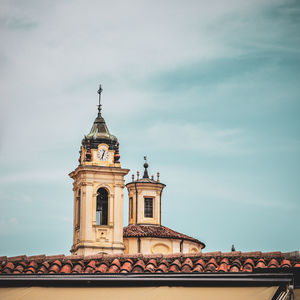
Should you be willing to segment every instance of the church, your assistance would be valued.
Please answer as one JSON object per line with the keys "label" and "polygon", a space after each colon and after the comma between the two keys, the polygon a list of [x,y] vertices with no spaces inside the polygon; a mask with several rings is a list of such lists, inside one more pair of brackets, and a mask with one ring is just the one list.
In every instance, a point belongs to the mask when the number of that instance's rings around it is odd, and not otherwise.
{"label": "church", "polygon": [[[125,183],[125,177],[131,170],[122,168],[118,138],[110,133],[102,114],[101,98],[102,90],[101,84],[98,91],[99,97],[98,113],[90,131],[82,140],[79,153],[78,166],[69,175],[73,181],[74,203],[73,234],[73,244],[71,248],[71,255],[47,255],[0,257],[0,299],[65,299],[98,298],[123,299],[237,299],[275,300],[300,299],[300,252],[263,252],[259,251],[247,252],[236,251],[233,247],[232,252],[202,252],[206,245],[197,239],[163,226],[161,218],[162,212],[163,192],[166,186],[160,179],[160,174],[149,176],[147,159],[144,157],[143,171],[132,176],[129,182]],[[123,212],[124,205],[128,205],[128,226],[124,227]],[[128,204],[124,204],[124,192],[128,193]]]}
{"label": "church", "polygon": [[141,178],[138,171],[136,179],[132,175],[132,180],[125,185],[129,196],[129,225],[123,228],[123,214],[124,177],[130,170],[121,168],[118,138],[110,133],[101,112],[101,97],[102,89],[101,84],[98,91],[99,97],[98,114],[88,135],[83,138],[80,150],[79,165],[74,171],[69,174],[74,181],[73,185],[74,197],[74,224],[73,245],[71,251],[73,255],[114,254],[133,254],[137,253],[148,254],[162,253],[166,254],[179,253],[200,253],[205,246],[202,242],[166,227],[161,224],[161,204],[163,199],[162,195],[165,184],[160,182],[158,172],[156,180],[148,175],[148,164],[145,156],[144,172]]}

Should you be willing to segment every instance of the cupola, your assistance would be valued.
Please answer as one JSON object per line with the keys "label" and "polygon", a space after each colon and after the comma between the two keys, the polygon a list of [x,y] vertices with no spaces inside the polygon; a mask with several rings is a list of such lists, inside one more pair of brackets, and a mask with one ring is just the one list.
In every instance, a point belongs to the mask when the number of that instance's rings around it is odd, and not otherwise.
{"label": "cupola", "polygon": [[161,208],[162,192],[166,184],[161,183],[159,179],[159,173],[157,173],[157,177],[155,181],[153,174],[149,179],[148,170],[149,166],[147,162],[146,157],[144,157],[145,162],[144,165],[144,173],[142,178],[139,178],[139,172],[137,172],[137,177],[135,180],[133,174],[132,181],[126,184],[128,190],[129,198],[129,224],[144,224],[161,225]]}

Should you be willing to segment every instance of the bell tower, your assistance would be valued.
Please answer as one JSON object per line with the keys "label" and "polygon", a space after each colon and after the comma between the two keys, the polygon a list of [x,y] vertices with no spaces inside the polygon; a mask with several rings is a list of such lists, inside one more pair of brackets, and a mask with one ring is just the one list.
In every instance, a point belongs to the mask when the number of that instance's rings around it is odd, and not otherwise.
{"label": "bell tower", "polygon": [[114,253],[119,254],[123,253],[124,248],[123,239],[123,201],[124,177],[129,171],[129,169],[122,169],[120,164],[119,145],[117,138],[110,134],[101,112],[101,100],[102,88],[101,84],[98,91],[99,97],[98,114],[88,135],[83,138],[81,147],[78,167],[68,175],[73,179],[74,203],[74,212],[73,245],[70,252],[74,255],[91,255],[99,253]]}

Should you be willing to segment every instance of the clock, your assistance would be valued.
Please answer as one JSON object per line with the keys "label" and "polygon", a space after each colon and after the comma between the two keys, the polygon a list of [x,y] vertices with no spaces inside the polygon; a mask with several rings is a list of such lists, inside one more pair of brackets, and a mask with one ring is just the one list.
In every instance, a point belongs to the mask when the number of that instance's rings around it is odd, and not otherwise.
{"label": "clock", "polygon": [[97,153],[97,158],[101,161],[107,161],[109,157],[109,152],[105,149],[99,149]]}

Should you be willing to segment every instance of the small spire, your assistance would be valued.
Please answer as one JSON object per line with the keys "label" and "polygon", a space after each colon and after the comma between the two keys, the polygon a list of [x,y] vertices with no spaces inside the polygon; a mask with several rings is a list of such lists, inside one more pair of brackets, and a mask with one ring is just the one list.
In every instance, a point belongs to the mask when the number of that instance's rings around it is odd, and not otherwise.
{"label": "small spire", "polygon": [[101,106],[102,108],[101,101],[101,94],[103,90],[101,85],[100,83],[99,87],[98,91],[97,91],[99,95],[99,101],[98,110],[98,114],[101,115]]}
{"label": "small spire", "polygon": [[144,165],[145,170],[144,171],[143,178],[149,178],[148,172],[147,169],[149,165],[148,165],[147,161],[147,157],[145,156],[144,157],[145,162]]}
{"label": "small spire", "polygon": [[137,171],[137,180],[139,180],[139,171]]}
{"label": "small spire", "polygon": [[231,251],[233,252],[237,251],[235,249],[235,247],[236,246],[232,245]]}
{"label": "small spire", "polygon": [[159,182],[160,173],[158,171],[157,174],[157,182]]}

